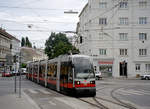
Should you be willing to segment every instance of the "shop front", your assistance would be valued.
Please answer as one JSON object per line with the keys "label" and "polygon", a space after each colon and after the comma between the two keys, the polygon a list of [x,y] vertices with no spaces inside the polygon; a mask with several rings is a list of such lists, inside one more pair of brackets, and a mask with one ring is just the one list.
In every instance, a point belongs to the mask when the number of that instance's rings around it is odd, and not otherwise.
{"label": "shop front", "polygon": [[101,60],[97,63],[99,64],[99,69],[101,72],[103,77],[112,77],[113,67],[113,61],[111,60]]}

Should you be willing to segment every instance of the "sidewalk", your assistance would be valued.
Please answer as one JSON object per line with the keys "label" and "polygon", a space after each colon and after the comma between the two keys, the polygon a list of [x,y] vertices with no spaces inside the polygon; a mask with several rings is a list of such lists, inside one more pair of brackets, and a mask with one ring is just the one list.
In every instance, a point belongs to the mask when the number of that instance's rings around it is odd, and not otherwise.
{"label": "sidewalk", "polygon": [[18,94],[10,94],[2,96],[0,96],[0,109],[40,109],[34,101],[30,98],[22,91],[22,95],[20,99]]}

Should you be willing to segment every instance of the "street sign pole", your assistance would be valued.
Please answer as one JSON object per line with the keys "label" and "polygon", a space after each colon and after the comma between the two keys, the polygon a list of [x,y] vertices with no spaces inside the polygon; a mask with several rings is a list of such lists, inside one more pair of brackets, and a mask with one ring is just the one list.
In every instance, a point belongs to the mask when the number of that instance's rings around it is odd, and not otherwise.
{"label": "street sign pole", "polygon": [[14,91],[16,94],[16,76],[17,66],[16,59],[16,55],[13,57],[14,61],[14,66],[15,64],[14,69],[15,67],[14,72],[15,70],[14,75]]}
{"label": "street sign pole", "polygon": [[15,77],[14,75],[15,79],[15,94],[16,92],[16,66],[17,64],[15,62]]}
{"label": "street sign pole", "polygon": [[20,63],[19,68],[19,76],[20,74],[19,79],[19,98],[21,98],[21,71],[22,73],[21,66],[21,53],[20,51],[19,61],[19,65]]}

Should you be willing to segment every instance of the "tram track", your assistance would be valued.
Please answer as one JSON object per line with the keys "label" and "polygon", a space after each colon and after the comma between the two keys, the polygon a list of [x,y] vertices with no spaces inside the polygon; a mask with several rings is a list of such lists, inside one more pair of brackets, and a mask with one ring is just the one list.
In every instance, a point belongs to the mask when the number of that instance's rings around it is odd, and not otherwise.
{"label": "tram track", "polygon": [[92,98],[95,103],[93,103],[87,100],[81,98],[77,98],[81,101],[87,103],[91,105],[100,109],[109,109],[109,108],[103,105],[103,104],[98,101],[97,100],[94,96],[93,98]]}
{"label": "tram track", "polygon": [[[138,109],[136,107],[129,103],[124,102],[117,98],[114,93],[116,93],[114,92],[120,89],[121,88],[125,88],[123,87],[116,87],[118,88],[113,88],[115,89],[111,90],[110,94],[111,98],[115,99],[114,100],[110,100],[100,97],[95,97],[95,98],[108,102],[118,105],[124,107],[128,109]],[[96,92],[100,91],[109,87],[102,87],[104,88],[97,89]],[[127,87],[129,86],[124,86]]]}
{"label": "tram track", "polygon": [[138,109],[132,105],[128,103],[126,103],[118,99],[114,94],[114,92],[122,88],[123,87],[118,87],[120,88],[116,88],[112,90],[110,94],[111,94],[111,97],[125,107],[131,109]]}

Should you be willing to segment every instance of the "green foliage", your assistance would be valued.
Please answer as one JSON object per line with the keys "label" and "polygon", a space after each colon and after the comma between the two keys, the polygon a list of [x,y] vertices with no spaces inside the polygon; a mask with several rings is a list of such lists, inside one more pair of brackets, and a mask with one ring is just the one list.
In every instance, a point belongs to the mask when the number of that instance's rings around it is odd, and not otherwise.
{"label": "green foliage", "polygon": [[32,48],[32,44],[29,40],[28,37],[24,38],[23,36],[21,42],[21,47],[25,47],[24,46]]}
{"label": "green foliage", "polygon": [[25,45],[28,47],[32,48],[32,45],[27,36],[26,38]]}
{"label": "green foliage", "polygon": [[26,68],[27,64],[23,63],[21,64],[21,68]]}
{"label": "green foliage", "polygon": [[68,39],[65,34],[60,33],[56,34],[55,33],[51,33],[51,35],[48,39],[47,41],[46,39],[45,47],[46,45],[45,50],[45,52],[48,56],[50,60],[51,59],[59,56],[60,55],[66,54],[73,50],[78,51],[79,54],[79,51],[74,47],[72,45],[68,40]]}
{"label": "green foliage", "polygon": [[23,36],[21,42],[21,47],[25,46],[25,40]]}

